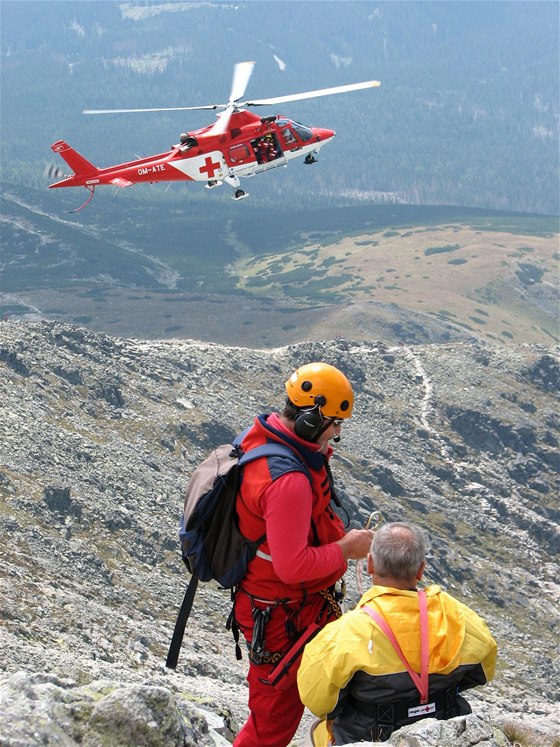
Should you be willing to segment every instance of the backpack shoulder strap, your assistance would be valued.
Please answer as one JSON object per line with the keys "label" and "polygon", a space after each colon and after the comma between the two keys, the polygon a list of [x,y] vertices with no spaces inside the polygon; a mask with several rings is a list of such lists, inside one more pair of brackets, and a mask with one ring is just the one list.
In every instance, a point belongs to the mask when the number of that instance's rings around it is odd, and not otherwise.
{"label": "backpack shoulder strap", "polygon": [[[283,444],[275,442],[268,442],[243,453],[239,460],[239,466],[242,466],[261,457],[276,456],[284,457],[293,464],[293,469],[288,469],[284,472],[293,471],[298,471],[304,473],[311,483],[312,479],[306,466],[293,450]],[[272,562],[272,557],[257,548],[266,539],[266,535],[262,535],[256,542],[257,547],[255,555],[266,561]]]}
{"label": "backpack shoulder strap", "polygon": [[294,451],[287,446],[280,443],[266,443],[252,449],[243,453],[239,459],[239,466],[241,467],[250,462],[263,457],[276,456],[287,458],[294,466],[294,470],[301,471],[311,480],[311,477],[308,469],[304,463],[297,455]]}

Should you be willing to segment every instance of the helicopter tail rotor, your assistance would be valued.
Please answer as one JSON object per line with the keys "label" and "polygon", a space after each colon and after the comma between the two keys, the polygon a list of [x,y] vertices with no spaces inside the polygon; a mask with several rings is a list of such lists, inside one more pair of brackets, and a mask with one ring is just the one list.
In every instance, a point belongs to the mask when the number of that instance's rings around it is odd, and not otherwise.
{"label": "helicopter tail rotor", "polygon": [[70,177],[69,175],[53,164],[46,164],[44,171],[44,175],[47,179],[51,180],[56,179],[56,180]]}

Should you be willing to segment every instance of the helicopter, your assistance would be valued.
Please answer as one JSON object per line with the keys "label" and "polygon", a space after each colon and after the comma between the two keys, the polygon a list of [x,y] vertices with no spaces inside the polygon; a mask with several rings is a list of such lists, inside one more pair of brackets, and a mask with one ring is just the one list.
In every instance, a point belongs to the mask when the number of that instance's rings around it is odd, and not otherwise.
{"label": "helicopter", "polygon": [[200,110],[220,110],[215,123],[194,131],[181,133],[178,143],[165,152],[104,168],[98,168],[63,140],[59,140],[51,146],[52,151],[60,155],[74,173],[68,176],[55,167],[48,169],[48,175],[61,180],[49,185],[49,188],[84,187],[91,193],[84,204],[72,212],[77,212],[89,204],[98,186],[111,185],[122,188],[139,183],[152,183],[185,181],[206,182],[206,188],[213,189],[225,183],[234,188],[233,199],[238,200],[248,197],[248,193],[241,189],[240,177],[251,177],[281,166],[287,166],[288,161],[303,156],[303,163],[309,165],[316,163],[319,150],[334,138],[335,132],[329,129],[306,126],[283,115],[258,116],[245,107],[270,106],[286,102],[354,91],[381,86],[380,82],[375,80],[271,98],[241,101],[253,71],[255,62],[240,62],[235,65],[228,103],[203,106],[127,109],[83,110],[84,114],[93,115]]}

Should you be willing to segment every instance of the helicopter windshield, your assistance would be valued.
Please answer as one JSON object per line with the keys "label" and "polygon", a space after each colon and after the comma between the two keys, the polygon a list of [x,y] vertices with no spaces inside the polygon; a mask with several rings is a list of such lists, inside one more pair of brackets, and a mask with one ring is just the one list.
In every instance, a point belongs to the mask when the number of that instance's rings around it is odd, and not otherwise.
{"label": "helicopter windshield", "polygon": [[290,120],[283,118],[277,118],[277,125],[283,128],[284,127],[289,126],[303,142],[307,141],[312,138],[312,132],[310,128],[295,121]]}
{"label": "helicopter windshield", "polygon": [[292,123],[292,127],[301,140],[306,141],[310,140],[312,137],[312,132],[310,128],[297,122],[293,121]]}

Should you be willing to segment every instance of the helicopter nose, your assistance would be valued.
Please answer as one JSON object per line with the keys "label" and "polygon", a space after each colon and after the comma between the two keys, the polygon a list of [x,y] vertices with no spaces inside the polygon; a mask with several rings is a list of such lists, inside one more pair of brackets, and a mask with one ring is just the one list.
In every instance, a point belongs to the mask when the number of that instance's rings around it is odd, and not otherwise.
{"label": "helicopter nose", "polygon": [[314,139],[318,141],[325,142],[330,140],[336,135],[335,131],[327,129],[321,128],[314,128]]}

